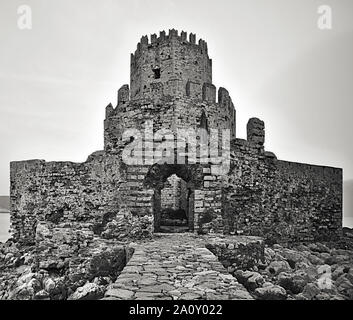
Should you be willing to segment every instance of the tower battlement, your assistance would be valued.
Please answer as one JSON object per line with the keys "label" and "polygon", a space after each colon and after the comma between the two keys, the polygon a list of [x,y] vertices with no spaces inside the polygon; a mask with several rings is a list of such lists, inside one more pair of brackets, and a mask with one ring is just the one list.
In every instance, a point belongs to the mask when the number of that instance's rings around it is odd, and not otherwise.
{"label": "tower battlement", "polygon": [[188,36],[188,32],[181,31],[180,36],[178,30],[174,29],[169,29],[168,35],[165,30],[160,32],[158,37],[157,34],[151,34],[150,37],[147,35],[142,36],[140,40],[137,45],[135,52],[131,54],[131,60],[138,58],[139,55],[150,46],[158,46],[165,42],[169,42],[173,40],[179,41],[186,45],[192,45],[199,49],[201,52],[208,53],[208,47],[207,42],[200,38],[197,43],[196,38],[196,34],[192,33],[191,32]]}
{"label": "tower battlement", "polygon": [[199,95],[202,96],[202,88],[205,83],[212,84],[212,61],[208,55],[207,43],[201,39],[196,43],[196,34],[190,33],[188,37],[186,32],[182,31],[179,36],[178,30],[170,29],[168,34],[164,31],[160,31],[159,38],[156,34],[152,34],[149,40],[149,36],[143,36],[138,44],[135,53],[131,54],[130,85],[131,100],[145,98],[162,96],[185,96],[187,84],[199,88]]}

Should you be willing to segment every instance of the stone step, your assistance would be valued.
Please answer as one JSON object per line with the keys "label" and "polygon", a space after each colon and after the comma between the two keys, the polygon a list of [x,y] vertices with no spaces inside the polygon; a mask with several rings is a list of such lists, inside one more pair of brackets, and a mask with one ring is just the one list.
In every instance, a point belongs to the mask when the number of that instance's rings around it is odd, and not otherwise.
{"label": "stone step", "polygon": [[174,219],[162,218],[160,224],[166,226],[187,226],[188,224],[187,220],[185,219]]}
{"label": "stone step", "polygon": [[189,227],[187,226],[171,226],[161,225],[160,228],[160,232],[165,233],[181,233],[189,231]]}

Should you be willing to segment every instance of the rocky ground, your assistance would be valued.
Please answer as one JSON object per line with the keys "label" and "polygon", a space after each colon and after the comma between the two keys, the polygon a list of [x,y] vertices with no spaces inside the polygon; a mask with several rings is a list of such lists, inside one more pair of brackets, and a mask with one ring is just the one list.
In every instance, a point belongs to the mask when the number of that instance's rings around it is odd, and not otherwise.
{"label": "rocky ground", "polygon": [[286,299],[295,300],[353,300],[353,251],[351,250],[333,248],[328,245],[317,243],[311,244],[303,244],[286,247],[276,244],[271,247],[265,247],[265,259],[264,263],[258,263],[248,270],[240,270],[234,265],[227,266],[229,271],[239,282],[244,285],[253,296],[258,299],[271,299],[282,300]]}
{"label": "rocky ground", "polygon": [[[282,245],[278,244],[266,245],[264,249],[264,255],[262,259],[258,254],[249,260],[239,259],[239,255],[234,251],[232,243],[227,245],[227,241],[220,241],[208,246],[218,257],[221,262],[236,279],[247,288],[248,292],[256,299],[269,300],[353,300],[353,229],[344,228],[343,236],[339,242],[331,243],[302,243]],[[249,249],[254,252],[254,246]]]}
{"label": "rocky ground", "polygon": [[0,299],[52,300],[110,299],[148,299],[235,299],[342,300],[353,299],[353,232],[346,228],[344,237],[337,243],[318,243],[287,245],[265,245],[262,240],[216,235],[195,235],[191,234],[157,235],[151,240],[105,239],[96,236],[89,230],[76,230],[70,226],[63,225],[50,229],[45,225],[38,225],[37,230],[37,245],[21,246],[11,241],[0,245]]}
{"label": "rocky ground", "polygon": [[[103,297],[107,286],[115,281],[133,252],[127,243],[94,237],[92,232],[83,230],[74,231],[70,228],[60,228],[52,230],[50,239],[43,240],[36,245],[30,246],[20,246],[10,240],[4,244],[0,244],[0,299],[19,300],[63,300],[98,299]],[[37,232],[39,238],[44,235],[47,230],[43,228]]]}

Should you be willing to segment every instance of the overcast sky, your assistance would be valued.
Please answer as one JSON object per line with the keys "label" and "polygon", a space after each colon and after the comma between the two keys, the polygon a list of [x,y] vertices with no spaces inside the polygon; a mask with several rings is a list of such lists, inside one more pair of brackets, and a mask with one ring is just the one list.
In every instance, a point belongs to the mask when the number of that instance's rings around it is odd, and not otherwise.
{"label": "overcast sky", "polygon": [[[353,192],[353,124],[353,0],[220,0],[216,1],[200,0],[132,0],[127,1],[109,0],[0,0],[0,194],[9,194],[9,162],[14,160],[33,159],[84,161],[90,153],[103,148],[103,123],[105,106],[111,102],[115,105],[117,88],[129,81],[130,53],[134,51],[141,36],[173,28],[195,33],[207,41],[210,56],[213,60],[214,85],[227,87],[237,108],[237,137],[245,138],[246,121],[255,115],[266,122],[266,149],[275,152],[279,159],[339,167],[343,167],[347,189],[345,196],[347,207]],[[33,28],[29,30],[20,30],[17,25],[17,7],[25,3],[31,7]],[[325,4],[331,6],[333,14],[333,30],[320,30],[317,26],[319,6]],[[353,212],[346,208],[345,215],[353,217]]]}

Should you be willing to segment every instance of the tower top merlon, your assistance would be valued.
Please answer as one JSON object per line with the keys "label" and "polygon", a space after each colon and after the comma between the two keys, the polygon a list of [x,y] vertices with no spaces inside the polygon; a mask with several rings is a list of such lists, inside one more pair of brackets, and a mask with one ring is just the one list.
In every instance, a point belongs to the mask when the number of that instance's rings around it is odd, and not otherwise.
{"label": "tower top merlon", "polygon": [[256,145],[263,146],[265,142],[265,125],[263,121],[257,118],[250,118],[247,124],[247,140],[252,143]]}

